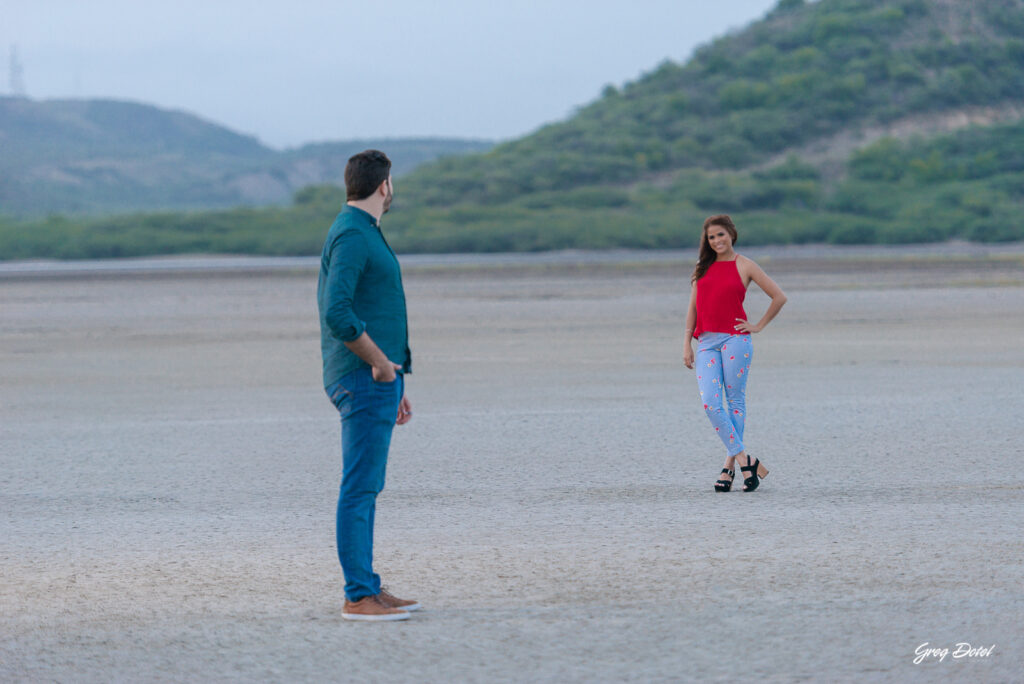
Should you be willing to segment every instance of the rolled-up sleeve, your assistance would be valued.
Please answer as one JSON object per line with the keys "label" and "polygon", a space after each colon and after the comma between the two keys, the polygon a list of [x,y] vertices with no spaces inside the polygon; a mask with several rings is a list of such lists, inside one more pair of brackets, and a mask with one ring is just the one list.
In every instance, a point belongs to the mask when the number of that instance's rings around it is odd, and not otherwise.
{"label": "rolled-up sleeve", "polygon": [[351,342],[360,337],[365,330],[365,323],[358,318],[353,309],[355,290],[368,259],[368,249],[365,238],[356,230],[345,230],[337,236],[330,250],[326,290],[325,322],[333,335],[344,342]]}

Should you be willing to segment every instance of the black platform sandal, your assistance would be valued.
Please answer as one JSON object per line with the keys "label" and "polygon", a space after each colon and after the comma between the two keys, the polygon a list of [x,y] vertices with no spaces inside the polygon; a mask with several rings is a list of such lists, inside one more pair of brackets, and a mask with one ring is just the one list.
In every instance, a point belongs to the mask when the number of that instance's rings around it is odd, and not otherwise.
{"label": "black platform sandal", "polygon": [[740,468],[740,471],[744,473],[750,473],[752,474],[744,479],[743,492],[749,492],[756,490],[759,485],[759,478],[765,478],[769,471],[758,459],[754,459],[752,464],[748,454],[748,465]]}
{"label": "black platform sandal", "polygon": [[714,486],[715,492],[730,492],[735,472],[724,467],[721,472],[728,475],[730,479],[726,480],[722,479],[717,480]]}

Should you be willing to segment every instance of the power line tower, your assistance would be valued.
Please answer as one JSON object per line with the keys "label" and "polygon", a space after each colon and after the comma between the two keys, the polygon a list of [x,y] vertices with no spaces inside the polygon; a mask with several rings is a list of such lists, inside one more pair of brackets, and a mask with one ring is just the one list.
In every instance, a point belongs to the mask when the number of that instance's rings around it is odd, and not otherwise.
{"label": "power line tower", "polygon": [[24,68],[18,56],[17,47],[13,44],[10,51],[9,72],[9,86],[11,94],[17,97],[26,97],[26,92],[24,77]]}

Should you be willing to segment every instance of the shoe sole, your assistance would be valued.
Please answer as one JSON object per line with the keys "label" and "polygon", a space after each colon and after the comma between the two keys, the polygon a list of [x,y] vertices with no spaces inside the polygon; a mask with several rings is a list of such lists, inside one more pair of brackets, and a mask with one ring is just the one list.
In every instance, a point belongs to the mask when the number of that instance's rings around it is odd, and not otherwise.
{"label": "shoe sole", "polygon": [[404,606],[396,607],[397,609],[406,611],[411,612],[420,610],[421,606],[419,603],[414,603],[409,605]]}
{"label": "shoe sole", "polygon": [[373,622],[382,621],[396,621],[409,619],[410,616],[407,610],[399,613],[384,614],[378,615],[354,614],[342,613],[342,617],[347,620],[356,621],[369,621]]}

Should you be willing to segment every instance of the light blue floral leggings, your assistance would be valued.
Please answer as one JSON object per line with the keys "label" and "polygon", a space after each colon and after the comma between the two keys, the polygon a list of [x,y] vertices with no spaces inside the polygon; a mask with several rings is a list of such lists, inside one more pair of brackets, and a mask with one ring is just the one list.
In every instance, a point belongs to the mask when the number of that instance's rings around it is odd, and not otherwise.
{"label": "light blue floral leggings", "polygon": [[696,375],[704,409],[712,425],[728,451],[729,456],[734,456],[744,451],[743,437],[746,411],[745,402],[745,389],[753,354],[750,334],[733,335],[725,333],[705,333],[698,339],[695,360]]}

